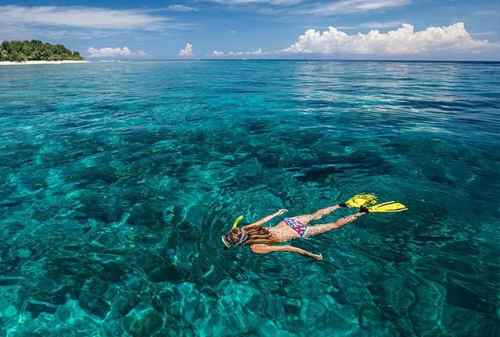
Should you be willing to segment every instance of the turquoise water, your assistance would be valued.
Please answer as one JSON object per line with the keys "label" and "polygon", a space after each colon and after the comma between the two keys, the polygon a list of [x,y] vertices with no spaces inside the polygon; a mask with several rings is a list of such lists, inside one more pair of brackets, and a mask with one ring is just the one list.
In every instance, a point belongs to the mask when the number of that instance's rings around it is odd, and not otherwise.
{"label": "turquoise water", "polygon": [[[197,61],[189,62],[142,62],[0,67],[0,336],[370,336],[496,336],[500,335],[499,193],[500,185],[500,63],[335,62],[317,61]],[[245,248],[223,251],[220,236],[240,213],[250,222],[284,207],[294,216],[340,202],[358,192],[376,192],[382,200],[402,200],[411,210],[401,214],[372,214],[338,231],[294,244],[325,256],[323,263],[288,254],[255,256]],[[332,220],[350,212],[341,211],[326,220]]]}

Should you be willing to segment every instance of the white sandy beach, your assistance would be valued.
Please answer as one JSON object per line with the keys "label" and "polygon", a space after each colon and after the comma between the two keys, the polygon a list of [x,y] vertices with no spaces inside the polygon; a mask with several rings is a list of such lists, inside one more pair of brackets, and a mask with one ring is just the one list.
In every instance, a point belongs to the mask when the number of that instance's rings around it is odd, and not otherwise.
{"label": "white sandy beach", "polygon": [[64,64],[87,63],[90,61],[82,60],[61,60],[59,61],[28,61],[20,62],[4,61],[0,61],[0,66],[5,65],[29,65],[50,64]]}

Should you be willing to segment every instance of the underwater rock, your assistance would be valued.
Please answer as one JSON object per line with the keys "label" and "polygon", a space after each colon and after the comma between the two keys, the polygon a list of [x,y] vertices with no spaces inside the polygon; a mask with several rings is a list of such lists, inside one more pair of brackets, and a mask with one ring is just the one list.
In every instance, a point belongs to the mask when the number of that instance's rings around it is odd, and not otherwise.
{"label": "underwater rock", "polygon": [[[195,332],[191,325],[185,324],[178,322],[174,322],[171,327],[161,329],[151,337],[169,337],[173,336],[178,337],[197,337],[201,335]],[[205,336],[223,336],[219,334],[214,334],[212,335],[208,334]]]}
{"label": "underwater rock", "polygon": [[54,305],[61,305],[65,303],[69,294],[73,292],[70,286],[66,284],[57,282],[49,278],[42,278],[44,277],[38,279],[36,283],[33,283],[32,287],[30,290],[30,294],[33,300],[41,302],[45,302]]}
{"label": "underwater rock", "polygon": [[175,288],[175,295],[176,301],[171,303],[176,306],[176,308],[172,307],[167,309],[169,313],[182,317],[186,322],[192,322],[199,317],[203,317],[207,312],[206,307],[209,302],[205,295],[203,294],[197,289],[195,284],[188,282],[179,283]]}
{"label": "underwater rock", "polygon": [[324,182],[338,171],[337,167],[333,166],[326,166],[307,169],[297,176],[297,180],[301,182]]}
{"label": "underwater rock", "polygon": [[183,222],[176,229],[177,238],[179,242],[184,242],[184,247],[177,247],[177,252],[179,255],[179,250],[185,250],[192,249],[191,247],[196,243],[200,241],[202,233],[191,223]]}
{"label": "underwater rock", "polygon": [[300,315],[301,310],[300,306],[295,304],[289,303],[285,303],[284,308],[285,313],[289,316],[289,315],[296,316]]}
{"label": "underwater rock", "polygon": [[60,336],[83,337],[92,335],[99,330],[99,326],[97,322],[84,312],[78,305],[76,301],[71,300],[63,305],[57,306],[55,314],[51,314],[46,312],[42,312],[36,317],[22,316],[22,325],[17,321],[8,327],[9,332],[9,336],[16,337],[23,337],[27,336],[32,337]]}
{"label": "underwater rock", "polygon": [[124,316],[128,314],[140,301],[140,297],[139,293],[135,291],[131,291],[127,290],[122,292],[119,294],[114,296],[113,301],[111,308],[111,317],[116,319]]}
{"label": "underwater rock", "polygon": [[185,216],[183,213],[183,207],[172,205],[165,208],[164,211],[163,215],[163,219],[165,223],[170,225],[174,225],[182,220]]}
{"label": "underwater rock", "polygon": [[10,170],[17,171],[21,167],[25,165],[33,165],[33,159],[39,150],[38,145],[32,143],[28,139],[21,141],[16,141],[9,144],[2,145],[2,150],[0,153],[0,162],[3,164],[1,165],[6,167]]}
{"label": "underwater rock", "polygon": [[[126,334],[125,330],[120,321],[112,319],[106,319],[101,326],[103,331],[104,335],[103,337],[124,337]],[[143,336],[146,337],[148,336]]]}
{"label": "underwater rock", "polygon": [[276,322],[269,320],[263,320],[262,324],[257,324],[255,333],[251,333],[248,335],[256,335],[270,337],[297,337],[298,335],[294,333],[280,328],[276,323]]}
{"label": "underwater rock", "polygon": [[187,272],[182,267],[172,263],[168,263],[151,270],[148,274],[150,280],[154,282],[166,282],[166,281],[175,283],[180,282],[187,279]]}
{"label": "underwater rock", "polygon": [[[354,273],[347,270],[341,270],[337,273],[335,282],[338,286],[343,298],[347,299],[347,303],[356,305],[360,306],[370,301],[373,296],[367,288],[367,284]],[[366,261],[362,261],[365,268],[369,265]]]}
{"label": "underwater rock", "polygon": [[275,124],[276,123],[272,120],[268,119],[246,119],[243,123],[242,127],[246,129],[248,134],[260,134],[268,132]]}
{"label": "underwater rock", "polygon": [[104,159],[101,159],[97,162],[92,162],[92,166],[87,166],[85,163],[79,162],[79,166],[73,166],[72,169],[66,176],[70,181],[79,185],[82,187],[89,187],[95,184],[110,185],[115,183],[119,178],[114,167],[111,166],[107,163],[103,163]]}
{"label": "underwater rock", "polygon": [[156,254],[148,254],[147,252],[143,253],[137,256],[137,262],[142,266],[143,270],[147,273],[161,265],[162,265],[166,263],[166,258],[163,256]]}
{"label": "underwater rock", "polygon": [[109,223],[119,221],[124,211],[120,206],[120,203],[117,197],[88,189],[84,190],[80,190],[78,194],[78,200],[80,204],[77,210],[80,214],[80,219],[85,220],[92,218],[105,223]]}
{"label": "underwater rock", "polygon": [[43,206],[35,205],[34,208],[32,215],[34,219],[41,222],[46,221],[54,217],[57,213],[59,209],[58,207],[54,206],[47,207]]}
{"label": "underwater rock", "polygon": [[15,286],[8,286],[0,287],[0,323],[2,319],[8,319],[16,315],[18,311],[17,309],[20,305],[21,299],[21,286],[13,285]]}
{"label": "underwater rock", "polygon": [[143,226],[154,229],[162,229],[165,225],[163,218],[163,214],[165,206],[164,202],[160,201],[153,200],[149,200],[139,205],[134,206],[130,212],[130,216],[127,220],[127,223],[134,226]]}
{"label": "underwater rock", "polygon": [[445,296],[445,289],[437,283],[433,282],[425,282],[416,287],[415,292],[416,297],[415,302],[410,311],[409,316],[412,322],[415,331],[417,331],[419,335],[430,337],[434,335],[430,332],[438,328],[442,321]]}
{"label": "underwater rock", "polygon": [[48,256],[48,261],[46,262],[47,270],[47,276],[58,282],[64,282],[65,285],[74,289],[79,290],[85,280],[93,276],[99,270],[94,262],[89,260],[88,256],[84,255],[68,256],[56,255]]}
{"label": "underwater rock", "polygon": [[16,285],[20,283],[25,279],[21,277],[6,277],[0,276],[0,289],[4,286],[9,286]]}
{"label": "underwater rock", "polygon": [[[2,224],[0,227],[0,239],[2,239],[6,244],[7,240],[7,239],[11,239],[15,234],[21,233],[26,226],[26,224],[18,221],[11,221],[7,222],[2,222]],[[1,209],[1,204],[0,206],[0,211]]]}
{"label": "underwater rock", "polygon": [[3,318],[8,319],[16,315],[18,311],[17,310],[15,306],[11,305],[9,305],[0,312],[0,318]]}
{"label": "underwater rock", "polygon": [[102,273],[100,275],[102,279],[107,281],[114,282],[118,282],[122,280],[125,276],[127,272],[128,269],[124,262],[122,263],[111,261],[112,262],[105,263],[102,265],[103,269]]}
{"label": "underwater rock", "polygon": [[143,127],[137,126],[138,127],[130,128],[126,129],[121,135],[124,142],[131,143],[136,143],[142,146],[146,145],[154,144],[161,141],[165,139],[166,134],[161,131],[153,130],[147,127]]}
{"label": "underwater rock", "polygon": [[48,186],[47,180],[48,172],[47,170],[35,169],[31,169],[33,170],[22,171],[20,175],[20,179],[23,185],[27,188],[32,191],[36,191],[42,189],[46,189]]}
{"label": "underwater rock", "polygon": [[140,337],[151,336],[161,328],[163,324],[163,320],[161,316],[157,311],[150,307],[147,307],[142,309],[135,309],[131,311],[128,315],[123,318],[123,325],[128,333],[129,333],[134,337]]}
{"label": "underwater rock", "polygon": [[492,315],[494,315],[496,311],[496,308],[494,304],[488,302],[465,287],[459,284],[459,282],[449,277],[446,287],[446,302],[453,305],[467,309],[476,311]]}
{"label": "underwater rock", "polygon": [[[482,313],[453,306],[446,306],[444,309],[442,325],[447,328],[446,329],[445,333],[436,336],[442,337],[449,336],[448,331],[454,331],[453,336],[462,337],[498,337],[500,334],[500,327],[498,323],[498,319],[492,316],[486,316]],[[434,337],[434,335],[429,334],[430,337]]]}
{"label": "underwater rock", "polygon": [[375,305],[371,304],[364,304],[360,309],[359,311],[358,320],[360,326],[365,328],[366,327],[370,326],[372,322],[376,322],[376,323],[384,320],[384,318],[382,312]]}
{"label": "underwater rock", "polygon": [[218,285],[218,292],[221,297],[219,301],[219,304],[226,307],[246,306],[252,299],[253,297],[258,295],[257,290],[247,284],[241,284],[233,281],[229,281],[226,279]]}
{"label": "underwater rock", "polygon": [[149,301],[150,296],[145,290],[149,289],[149,282],[141,276],[140,278],[133,276],[127,278],[125,282],[110,285],[106,293],[105,297],[110,304],[111,302],[111,312],[107,318],[119,318],[125,316],[136,306],[142,301]]}
{"label": "underwater rock", "polygon": [[402,317],[402,313],[398,310],[399,308],[394,306],[387,300],[388,298],[390,289],[385,289],[382,285],[378,284],[374,284],[366,286],[372,295],[374,303],[378,306],[383,313],[385,318],[394,321],[399,319]]}
{"label": "underwater rock", "polygon": [[91,278],[86,281],[82,288],[79,298],[79,302],[81,307],[90,313],[102,318],[104,318],[110,309],[110,306],[103,298],[108,286],[106,283],[97,278]]}
{"label": "underwater rock", "polygon": [[152,282],[165,282],[167,281],[175,283],[185,279],[188,275],[185,267],[173,262],[169,259],[161,256],[155,255],[146,255],[141,257],[140,262],[144,270]]}
{"label": "underwater rock", "polygon": [[164,288],[159,291],[152,299],[152,305],[155,309],[156,310],[164,315],[167,313],[167,312],[171,307],[178,296],[174,290],[175,289],[168,288]]}
{"label": "underwater rock", "polygon": [[57,311],[57,306],[53,305],[52,304],[38,301],[28,301],[25,307],[27,311],[31,312],[32,316],[36,319],[41,313],[45,312],[46,313],[53,314]]}
{"label": "underwater rock", "polygon": [[[185,211],[185,218],[184,216],[183,222],[190,224],[195,224],[199,222],[203,219],[206,211],[205,207],[200,206],[200,205],[195,204],[190,207],[188,207]],[[197,227],[193,225],[192,225],[191,227]]]}

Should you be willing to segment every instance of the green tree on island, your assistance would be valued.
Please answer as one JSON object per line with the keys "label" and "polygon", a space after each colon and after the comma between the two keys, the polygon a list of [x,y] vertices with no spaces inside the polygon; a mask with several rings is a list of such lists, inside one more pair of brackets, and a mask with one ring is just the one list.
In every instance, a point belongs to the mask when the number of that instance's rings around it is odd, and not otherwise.
{"label": "green tree on island", "polygon": [[55,45],[37,40],[33,40],[29,41],[5,41],[0,44],[0,61],[11,61],[15,62],[30,61],[49,61],[72,60],[84,60],[78,52],[69,50],[64,46],[59,44]]}

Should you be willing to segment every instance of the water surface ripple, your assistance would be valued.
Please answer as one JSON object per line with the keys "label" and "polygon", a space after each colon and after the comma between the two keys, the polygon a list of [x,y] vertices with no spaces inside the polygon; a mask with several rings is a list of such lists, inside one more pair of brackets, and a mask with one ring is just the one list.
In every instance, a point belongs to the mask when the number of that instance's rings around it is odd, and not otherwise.
{"label": "water surface ripple", "polygon": [[[473,63],[277,61],[194,61],[190,62],[136,62],[6,67],[0,68],[0,336],[329,336],[498,336],[500,332],[499,262],[500,120],[500,63]],[[250,222],[279,208],[288,208],[291,215],[311,212],[365,191],[377,193],[383,200],[402,200],[411,208],[407,213],[369,215],[344,229],[294,244],[326,256],[322,264],[294,255],[253,256],[247,249],[222,250],[220,236],[240,213]]]}

